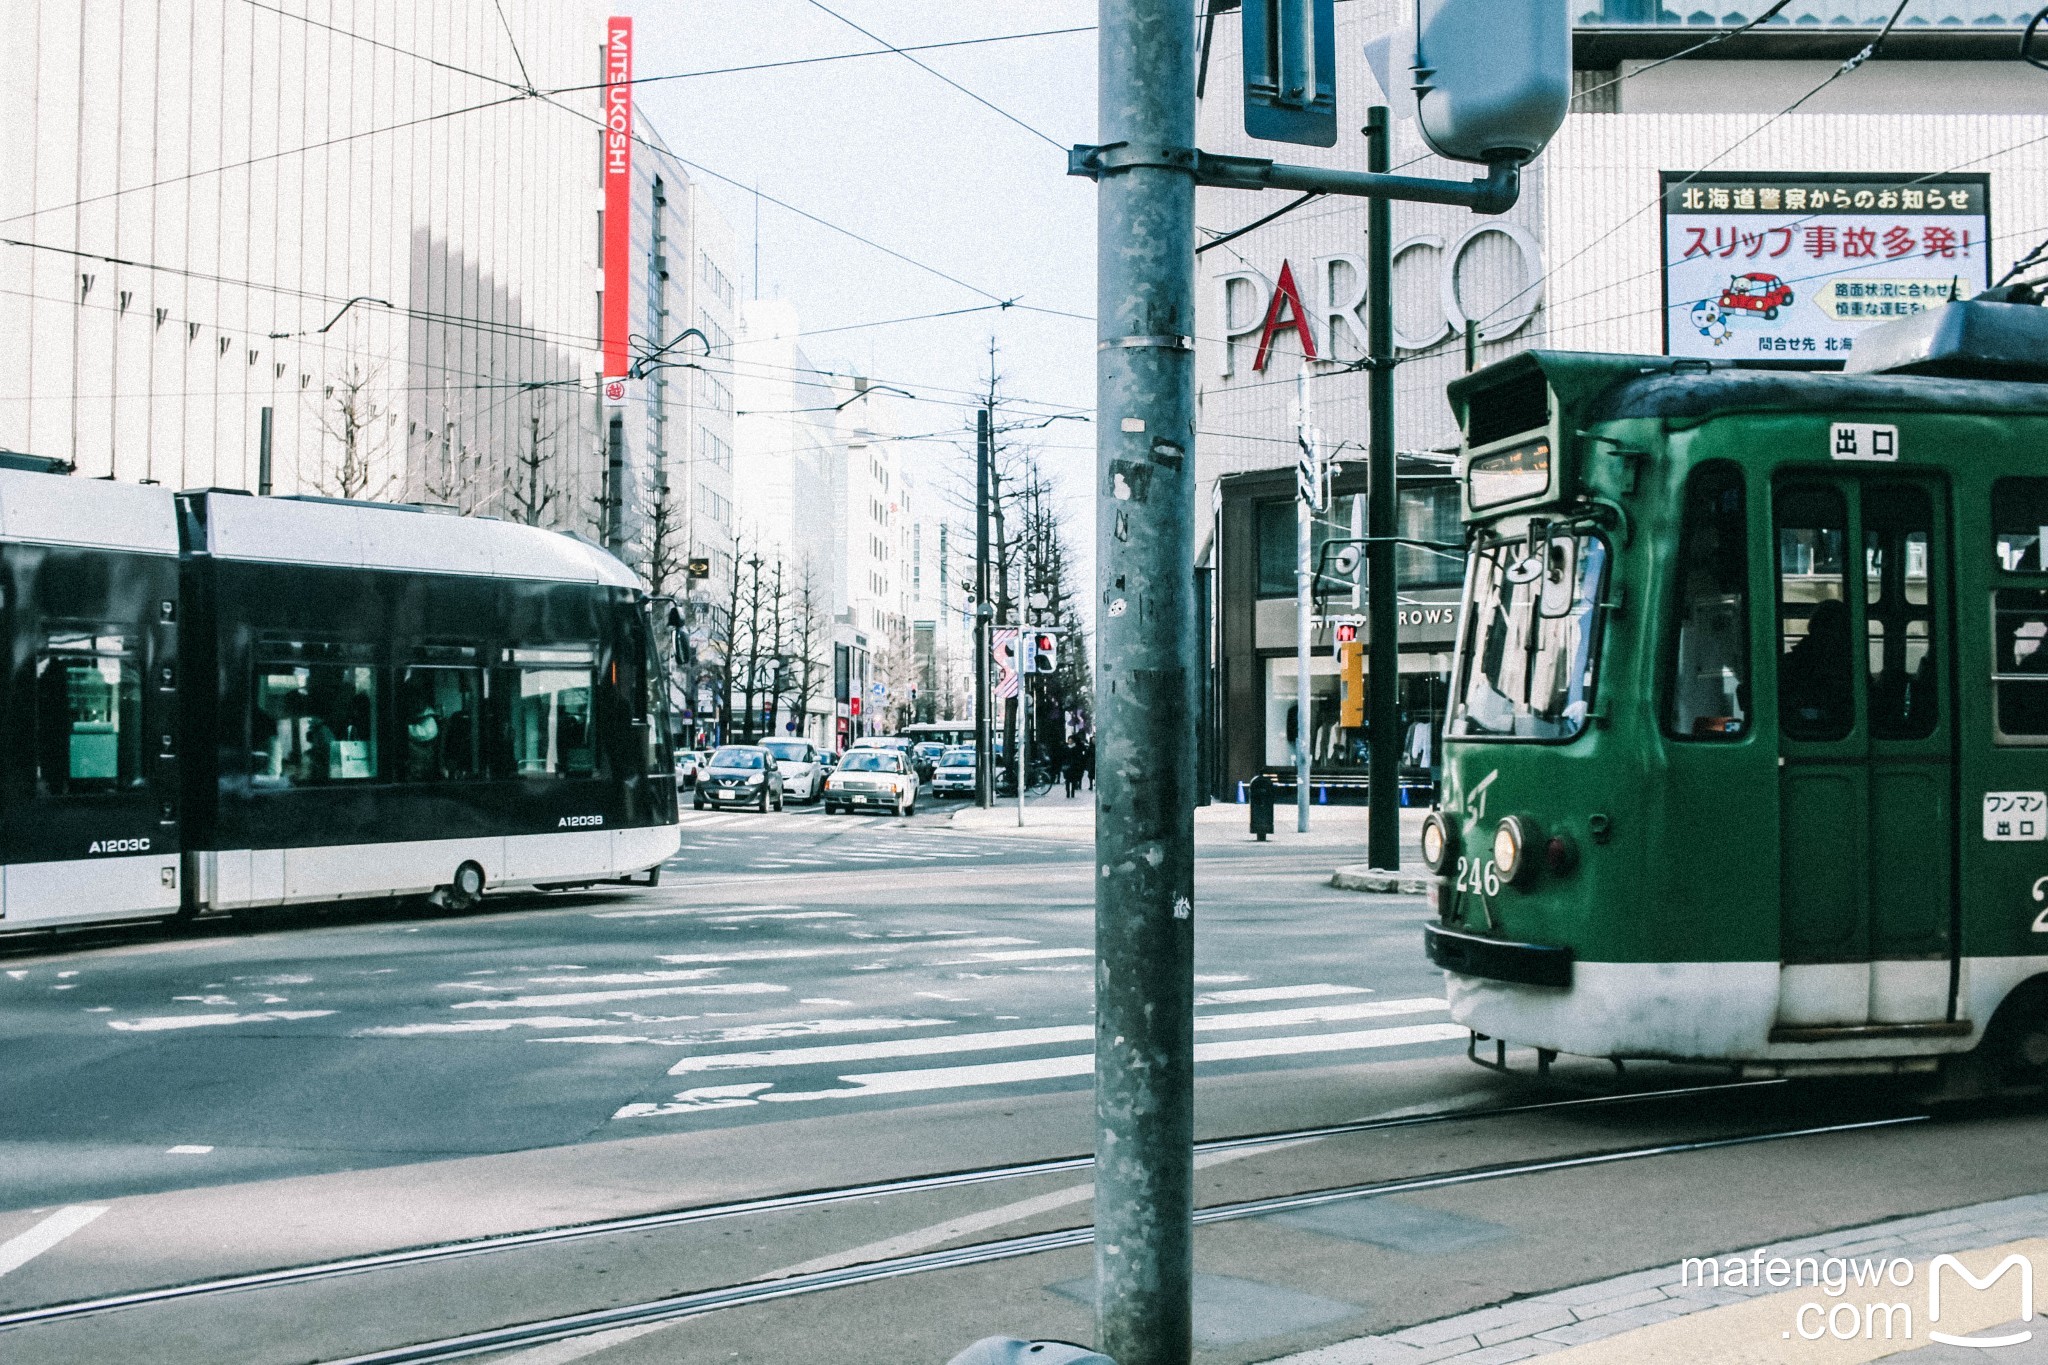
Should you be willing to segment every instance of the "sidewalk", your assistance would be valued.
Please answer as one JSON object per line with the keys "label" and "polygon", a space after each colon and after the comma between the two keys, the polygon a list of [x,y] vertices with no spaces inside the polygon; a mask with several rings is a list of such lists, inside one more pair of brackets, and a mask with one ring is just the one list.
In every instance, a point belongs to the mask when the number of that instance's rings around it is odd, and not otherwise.
{"label": "sidewalk", "polygon": [[[2048,1272],[2048,1194],[2034,1194],[1884,1222],[1624,1275],[1272,1360],[1267,1365],[1489,1365],[1542,1356],[1558,1365],[1762,1365],[1846,1365],[1875,1360],[1946,1362],[1972,1359],[1974,1351],[1930,1343],[1930,1331],[1976,1338],[1980,1348],[2026,1332],[2024,1322],[2011,1320],[2014,1297],[2009,1283],[1996,1293],[1950,1275],[1947,1299],[1936,1299],[1930,1281],[1935,1257],[1952,1257],[1979,1282],[2011,1254],[2026,1258],[2037,1273]],[[2038,1361],[2045,1356],[2038,1341],[2032,1350],[1997,1357],[2001,1360]],[[2023,1290],[2017,1304],[2031,1311],[2031,1292]]]}
{"label": "sidewalk", "polygon": [[[1058,785],[1044,795],[1027,799],[1021,829],[1015,795],[1001,798],[987,811],[966,803],[950,818],[954,829],[979,833],[1004,833],[1079,839],[1092,837],[1094,826],[1094,792],[1085,788],[1071,800]],[[1354,864],[1363,869],[1368,817],[1365,805],[1311,805],[1309,834],[1296,833],[1296,808],[1291,804],[1275,807],[1274,833],[1266,843],[1276,848],[1311,846],[1348,850],[1332,884],[1346,890],[1376,889],[1341,880]],[[1194,808],[1195,831],[1200,842],[1257,842],[1249,832],[1250,806],[1236,803],[1214,802]],[[1426,810],[1418,807],[1401,809],[1403,864],[1413,875],[1403,879],[1402,891],[1418,895],[1422,888],[1418,880],[1411,889],[1405,883],[1420,875],[1419,851],[1416,840]]]}

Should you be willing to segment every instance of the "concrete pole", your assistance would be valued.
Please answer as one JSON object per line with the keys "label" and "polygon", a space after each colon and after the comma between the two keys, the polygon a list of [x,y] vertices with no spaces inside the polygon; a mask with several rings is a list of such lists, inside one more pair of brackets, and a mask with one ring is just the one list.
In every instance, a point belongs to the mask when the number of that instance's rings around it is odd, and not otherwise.
{"label": "concrete pole", "polygon": [[[1368,348],[1371,358],[1368,387],[1368,486],[1369,772],[1368,865],[1375,869],[1397,870],[1400,864],[1399,767],[1402,749],[1399,721],[1398,593],[1396,551],[1392,538],[1398,534],[1397,458],[1394,417],[1394,350],[1391,289],[1391,203],[1383,197],[1368,200]],[[1368,171],[1385,172],[1390,164],[1389,110],[1377,105],[1367,111]]]}
{"label": "concrete pole", "polygon": [[990,598],[990,516],[992,448],[991,412],[986,403],[977,411],[976,528],[975,570],[976,594],[975,657],[976,803],[979,808],[991,808],[994,799],[991,665],[993,619]]}
{"label": "concrete pole", "polygon": [[1193,820],[1196,647],[1193,603],[1194,181],[1186,150],[1195,142],[1193,0],[1099,0],[1099,142],[1124,144],[1098,181],[1097,787],[1096,864],[1095,1254],[1097,1278],[1097,1348],[1123,1365],[1186,1365],[1191,1355],[1193,1064],[1192,1060]]}

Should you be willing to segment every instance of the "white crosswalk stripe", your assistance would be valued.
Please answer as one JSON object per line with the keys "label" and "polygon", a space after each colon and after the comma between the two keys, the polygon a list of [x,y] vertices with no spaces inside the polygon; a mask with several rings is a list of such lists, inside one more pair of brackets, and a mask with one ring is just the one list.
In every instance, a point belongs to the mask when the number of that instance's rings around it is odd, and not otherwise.
{"label": "white crosswalk stripe", "polygon": [[[1012,1086],[1084,1076],[1093,1071],[1093,1054],[1073,1051],[1093,1038],[1092,1024],[1079,1024],[937,1035],[922,1032],[863,1041],[699,1054],[675,1062],[668,1074],[700,1081],[664,1100],[625,1104],[612,1115],[617,1120],[666,1117],[755,1105],[910,1095],[946,1090]],[[1197,1067],[1231,1062],[1376,1051],[1463,1041],[1466,1030],[1448,1022],[1412,1022],[1419,1017],[1447,1012],[1447,1002],[1435,996],[1404,999],[1336,1002],[1276,1009],[1203,1013],[1195,1021],[1197,1035],[1240,1034],[1195,1043]],[[1360,988],[1318,984],[1245,991],[1250,998],[1289,999],[1367,992]],[[877,1061],[963,1058],[944,1064],[878,1071],[849,1069]],[[1353,1025],[1382,1020],[1375,1027],[1296,1032],[1314,1025]],[[1052,1055],[981,1059],[987,1055],[1048,1050]],[[556,1042],[618,1042],[618,1037],[571,1038]],[[833,1083],[819,1085],[810,1074],[822,1071]]]}

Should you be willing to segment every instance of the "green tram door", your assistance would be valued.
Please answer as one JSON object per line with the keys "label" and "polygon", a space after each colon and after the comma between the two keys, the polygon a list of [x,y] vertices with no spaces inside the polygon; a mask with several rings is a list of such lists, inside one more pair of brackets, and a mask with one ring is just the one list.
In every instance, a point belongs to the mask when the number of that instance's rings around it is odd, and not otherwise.
{"label": "green tram door", "polygon": [[1952,554],[1947,485],[1935,480],[1818,471],[1780,477],[1773,487],[1779,750],[1781,975],[1773,1042],[1822,1041],[1846,1037],[1953,1033],[1954,961],[1956,946]]}

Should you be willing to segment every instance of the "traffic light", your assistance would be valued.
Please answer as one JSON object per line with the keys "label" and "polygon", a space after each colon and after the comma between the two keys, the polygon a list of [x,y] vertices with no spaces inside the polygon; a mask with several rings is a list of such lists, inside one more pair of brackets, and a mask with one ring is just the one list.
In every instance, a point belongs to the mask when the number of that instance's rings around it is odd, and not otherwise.
{"label": "traffic light", "polygon": [[1366,705],[1364,662],[1364,644],[1354,638],[1340,643],[1338,649],[1342,693],[1339,724],[1341,728],[1359,728],[1364,726]]}
{"label": "traffic light", "polygon": [[1031,635],[1028,655],[1029,671],[1044,674],[1054,673],[1057,669],[1057,635],[1046,632],[1036,632]]}

